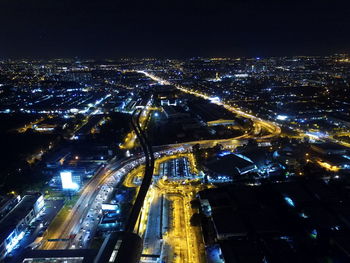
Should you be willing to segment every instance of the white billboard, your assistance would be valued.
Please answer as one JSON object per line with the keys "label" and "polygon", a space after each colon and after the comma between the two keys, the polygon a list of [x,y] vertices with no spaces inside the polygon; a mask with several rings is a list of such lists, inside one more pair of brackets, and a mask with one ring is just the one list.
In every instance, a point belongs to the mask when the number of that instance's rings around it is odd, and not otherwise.
{"label": "white billboard", "polygon": [[102,204],[102,210],[107,211],[117,211],[119,210],[119,206],[116,204]]}
{"label": "white billboard", "polygon": [[74,183],[72,180],[72,173],[69,171],[63,171],[60,173],[62,185],[63,190],[64,189],[68,189],[75,190],[79,188],[78,184]]}

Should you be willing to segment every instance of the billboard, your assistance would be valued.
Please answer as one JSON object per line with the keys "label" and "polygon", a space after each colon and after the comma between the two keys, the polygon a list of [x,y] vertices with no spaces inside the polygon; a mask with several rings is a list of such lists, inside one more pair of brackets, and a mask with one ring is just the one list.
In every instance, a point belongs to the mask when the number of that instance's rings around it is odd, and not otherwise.
{"label": "billboard", "polygon": [[107,211],[117,211],[119,210],[119,206],[116,204],[102,204],[102,210]]}
{"label": "billboard", "polygon": [[63,171],[60,173],[62,185],[63,190],[64,189],[77,190],[79,188],[78,184],[73,182],[72,179],[72,173],[69,171]]}

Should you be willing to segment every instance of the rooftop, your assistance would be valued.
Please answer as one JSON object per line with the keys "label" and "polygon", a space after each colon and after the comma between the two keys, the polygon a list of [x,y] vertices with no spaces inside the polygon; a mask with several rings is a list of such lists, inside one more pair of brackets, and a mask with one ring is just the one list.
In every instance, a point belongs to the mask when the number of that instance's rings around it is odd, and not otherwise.
{"label": "rooftop", "polygon": [[10,213],[5,216],[0,222],[0,244],[8,237],[15,228],[20,221],[28,214],[33,207],[35,203],[39,197],[39,193],[38,195],[25,195],[20,202],[20,203],[15,206]]}

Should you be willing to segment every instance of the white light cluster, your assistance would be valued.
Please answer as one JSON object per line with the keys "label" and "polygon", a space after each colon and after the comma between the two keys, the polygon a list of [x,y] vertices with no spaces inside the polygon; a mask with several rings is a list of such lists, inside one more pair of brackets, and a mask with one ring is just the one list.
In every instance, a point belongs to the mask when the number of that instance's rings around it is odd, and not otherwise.
{"label": "white light cluster", "polygon": [[62,185],[63,190],[64,189],[77,190],[79,188],[78,184],[74,183],[72,180],[72,173],[69,171],[64,171],[60,173]]}

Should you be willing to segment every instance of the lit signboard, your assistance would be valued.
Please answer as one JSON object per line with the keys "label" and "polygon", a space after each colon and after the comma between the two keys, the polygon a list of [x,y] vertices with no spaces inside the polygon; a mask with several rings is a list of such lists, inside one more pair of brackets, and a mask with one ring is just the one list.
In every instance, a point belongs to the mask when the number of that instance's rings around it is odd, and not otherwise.
{"label": "lit signboard", "polygon": [[220,98],[218,97],[212,97],[208,99],[212,102],[210,103],[219,103],[220,102]]}
{"label": "lit signboard", "polygon": [[117,211],[119,208],[120,207],[116,204],[102,204],[102,210],[107,211]]}
{"label": "lit signboard", "polygon": [[77,184],[72,181],[72,173],[69,171],[64,171],[60,173],[62,185],[63,190],[64,189],[68,189],[75,190],[79,188],[78,184]]}
{"label": "lit signboard", "polygon": [[279,120],[284,121],[288,119],[288,116],[284,115],[277,115],[276,119]]}

